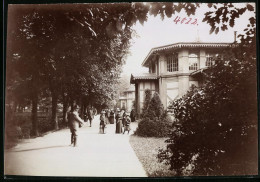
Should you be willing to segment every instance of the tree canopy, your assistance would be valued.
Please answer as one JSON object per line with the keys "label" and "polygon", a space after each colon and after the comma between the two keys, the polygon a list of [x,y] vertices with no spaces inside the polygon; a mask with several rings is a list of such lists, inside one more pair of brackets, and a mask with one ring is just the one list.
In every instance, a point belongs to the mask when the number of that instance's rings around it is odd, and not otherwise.
{"label": "tree canopy", "polygon": [[[183,10],[189,15],[194,15],[196,11],[201,5],[198,3],[141,3],[138,2],[134,3],[74,4],[16,5],[9,5],[8,10],[8,20],[7,51],[6,61],[7,69],[6,79],[8,98],[7,103],[12,101],[25,103],[25,101],[32,100],[33,112],[32,120],[36,131],[37,125],[37,106],[42,93],[48,89],[52,98],[53,118],[54,120],[57,102],[61,99],[65,106],[67,102],[80,101],[90,103],[96,102],[101,105],[115,96],[115,84],[119,77],[121,68],[128,53],[131,39],[134,35],[133,25],[137,22],[143,23],[147,21],[148,15],[159,16],[163,19],[171,16]],[[206,13],[204,20],[213,28],[211,32],[218,33],[219,29],[217,25],[222,26],[221,30],[225,31],[228,26],[233,26],[236,19],[247,10],[254,11],[250,4],[246,4],[246,7],[238,8],[231,3],[225,3],[223,4],[208,4],[214,13]],[[253,25],[255,18],[250,19],[252,26],[247,27],[248,37],[256,30]],[[242,40],[249,40],[245,37],[241,37]]]}

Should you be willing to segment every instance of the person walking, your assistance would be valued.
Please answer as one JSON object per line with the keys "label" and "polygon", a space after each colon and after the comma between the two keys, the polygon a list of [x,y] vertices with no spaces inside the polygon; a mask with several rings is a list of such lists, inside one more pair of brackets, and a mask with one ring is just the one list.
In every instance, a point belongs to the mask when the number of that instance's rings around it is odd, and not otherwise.
{"label": "person walking", "polygon": [[116,120],[116,132],[114,133],[122,133],[122,124],[123,114],[120,113],[120,109],[117,109]]}
{"label": "person walking", "polygon": [[128,135],[131,129],[130,126],[131,120],[129,115],[127,112],[125,120],[124,130],[123,134],[126,132],[124,131],[128,131]]}
{"label": "person walking", "polygon": [[[121,115],[122,115],[122,130],[125,129],[125,123],[126,123],[126,113],[125,110],[124,110],[123,109],[121,110]],[[122,131],[123,132],[123,131]]]}
{"label": "person walking", "polygon": [[109,121],[109,110],[107,109],[105,109],[105,123],[107,123],[108,125]]}
{"label": "person walking", "polygon": [[77,105],[75,106],[74,106],[68,114],[68,120],[69,126],[71,133],[71,146],[77,147],[78,145],[77,146],[78,135],[78,131],[81,126],[84,125],[84,120],[79,117],[79,112],[78,114],[79,108],[79,106]]}
{"label": "person walking", "polygon": [[94,111],[93,107],[90,107],[90,105],[87,109],[87,116],[90,122],[90,128],[92,125],[92,121],[94,117]]}
{"label": "person walking", "polygon": [[105,117],[105,111],[102,110],[101,112],[100,119],[100,128],[99,133],[104,134],[105,132],[106,121],[104,120],[106,120]]}
{"label": "person walking", "polygon": [[113,109],[111,109],[109,118],[109,122],[110,124],[114,124],[115,116]]}
{"label": "person walking", "polygon": [[135,120],[135,113],[134,109],[132,109],[130,115],[131,122],[134,122]]}

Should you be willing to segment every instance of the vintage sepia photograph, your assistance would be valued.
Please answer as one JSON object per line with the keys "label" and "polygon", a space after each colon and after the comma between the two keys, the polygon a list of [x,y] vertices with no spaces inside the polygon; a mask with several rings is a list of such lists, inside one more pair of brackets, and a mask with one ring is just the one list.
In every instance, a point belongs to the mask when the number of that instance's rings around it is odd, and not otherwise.
{"label": "vintage sepia photograph", "polygon": [[147,2],[108,3],[63,3],[41,4],[8,4],[7,9],[6,40],[4,118],[4,174],[6,178],[14,178],[18,176],[41,177],[117,177],[125,178],[219,176],[248,176],[253,177],[258,175],[258,146],[257,69],[256,2],[235,3]]}

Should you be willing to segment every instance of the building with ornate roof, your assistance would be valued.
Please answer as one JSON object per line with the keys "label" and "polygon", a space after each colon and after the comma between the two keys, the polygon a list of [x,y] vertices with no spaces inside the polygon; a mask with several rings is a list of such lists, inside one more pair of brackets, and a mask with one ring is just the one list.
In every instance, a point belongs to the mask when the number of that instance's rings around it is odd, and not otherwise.
{"label": "building with ornate roof", "polygon": [[155,91],[159,93],[160,97],[165,109],[169,106],[170,102],[184,95],[189,89],[192,85],[199,86],[202,84],[203,80],[199,73],[215,63],[213,58],[217,55],[220,56],[223,51],[231,46],[231,43],[211,43],[193,42],[188,43],[178,43],[152,48],[151,50],[143,61],[142,66],[149,68],[149,73],[146,73],[138,75],[131,75],[130,83],[135,85],[135,90],[136,108],[137,114],[140,114],[142,107],[144,99],[144,89],[150,89],[154,93]]}
{"label": "building with ornate roof", "polygon": [[119,99],[120,107],[121,109],[125,109],[127,111],[125,112],[129,112],[131,111],[133,106],[133,102],[135,99],[135,87],[133,85],[129,85],[131,86],[123,92],[120,96]]}

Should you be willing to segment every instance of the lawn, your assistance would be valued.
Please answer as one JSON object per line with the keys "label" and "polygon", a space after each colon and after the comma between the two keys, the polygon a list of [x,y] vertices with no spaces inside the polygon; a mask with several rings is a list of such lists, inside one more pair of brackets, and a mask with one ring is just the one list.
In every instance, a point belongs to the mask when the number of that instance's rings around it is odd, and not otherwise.
{"label": "lawn", "polygon": [[130,143],[136,154],[138,158],[142,164],[149,178],[150,177],[170,177],[175,175],[174,171],[170,171],[168,166],[162,163],[159,163],[157,158],[156,158],[158,151],[159,147],[161,148],[165,148],[167,144],[163,142],[167,139],[166,138],[142,137],[137,136],[135,135],[131,135],[130,138]]}

